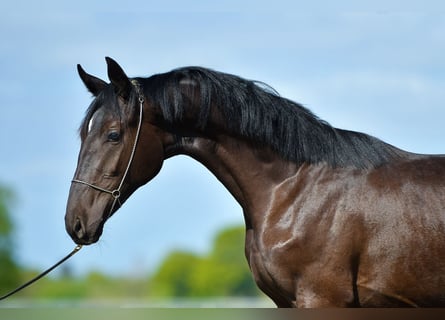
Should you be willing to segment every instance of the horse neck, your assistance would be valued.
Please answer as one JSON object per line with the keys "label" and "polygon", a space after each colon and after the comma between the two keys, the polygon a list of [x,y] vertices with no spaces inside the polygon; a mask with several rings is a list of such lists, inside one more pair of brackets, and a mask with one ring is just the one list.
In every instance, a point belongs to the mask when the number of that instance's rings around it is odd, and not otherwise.
{"label": "horse neck", "polygon": [[183,137],[179,143],[176,143],[175,152],[170,152],[170,156],[177,154],[184,154],[189,156],[200,162],[218,178],[234,197],[242,207],[244,211],[246,222],[249,226],[251,218],[251,213],[258,212],[254,208],[264,207],[263,203],[267,201],[274,187],[290,176],[292,176],[298,169],[297,165],[283,160],[268,148],[261,148],[254,146],[250,143],[224,134],[219,134],[214,138],[202,136],[191,138]]}

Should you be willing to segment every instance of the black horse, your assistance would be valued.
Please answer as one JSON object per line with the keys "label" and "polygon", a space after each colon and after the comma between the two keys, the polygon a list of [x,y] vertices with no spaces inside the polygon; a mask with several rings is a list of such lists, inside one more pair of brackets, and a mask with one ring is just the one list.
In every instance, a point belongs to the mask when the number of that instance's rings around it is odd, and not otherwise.
{"label": "black horse", "polygon": [[407,153],[366,134],[338,129],[319,119],[302,106],[279,96],[266,86],[231,75],[196,67],[184,68],[146,78],[129,78],[115,61],[107,57],[110,84],[86,73],[78,66],[80,77],[95,97],[80,128],[82,144],[67,206],[66,229],[77,244],[92,244],[99,239],[106,221],[135,190],[151,180],[160,170],[164,160],[178,154],[186,154],[205,165],[226,187],[243,208],[246,227],[246,256],[257,284],[279,307],[308,307],[445,306],[445,157]]}

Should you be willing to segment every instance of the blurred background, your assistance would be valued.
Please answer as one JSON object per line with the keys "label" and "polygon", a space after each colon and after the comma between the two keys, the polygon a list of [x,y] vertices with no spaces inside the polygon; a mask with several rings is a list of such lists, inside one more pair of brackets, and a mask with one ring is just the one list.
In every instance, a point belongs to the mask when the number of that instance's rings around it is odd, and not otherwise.
{"label": "blurred background", "polygon": [[[336,1],[193,1],[85,1],[67,2],[44,0],[35,2],[16,0],[0,2],[0,295],[56,262],[75,246],[64,230],[65,205],[80,146],[77,129],[92,98],[77,76],[76,64],[80,63],[90,73],[106,80],[105,56],[110,56],[119,62],[129,76],[148,76],[182,66],[198,65],[268,83],[282,95],[305,105],[321,118],[337,127],[369,133],[403,149],[419,153],[444,153],[445,83],[445,4],[441,1],[413,4],[409,1]],[[162,171],[152,182],[138,190],[106,225],[100,242],[84,249],[50,276],[17,296],[25,301],[118,301],[134,305],[169,305],[171,300],[180,305],[200,305],[203,298],[212,298],[210,305],[253,306],[274,306],[254,286],[244,255],[244,232],[241,208],[217,180],[201,165],[186,157],[176,157],[165,162]]]}

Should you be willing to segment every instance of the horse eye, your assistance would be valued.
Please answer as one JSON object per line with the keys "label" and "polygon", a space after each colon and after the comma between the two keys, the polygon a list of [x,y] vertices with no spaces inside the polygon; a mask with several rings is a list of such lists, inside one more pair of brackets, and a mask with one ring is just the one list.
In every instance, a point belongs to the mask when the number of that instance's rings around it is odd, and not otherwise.
{"label": "horse eye", "polygon": [[120,134],[118,132],[114,131],[108,134],[108,141],[115,142],[119,141],[120,137]]}

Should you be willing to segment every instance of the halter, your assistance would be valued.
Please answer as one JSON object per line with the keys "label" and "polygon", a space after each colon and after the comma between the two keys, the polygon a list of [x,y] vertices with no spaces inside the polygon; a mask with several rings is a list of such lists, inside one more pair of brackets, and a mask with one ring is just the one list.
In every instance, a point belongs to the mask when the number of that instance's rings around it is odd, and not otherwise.
{"label": "halter", "polygon": [[110,217],[117,202],[120,208],[122,205],[120,201],[121,193],[121,189],[128,173],[135,154],[136,149],[141,129],[142,124],[143,112],[144,96],[141,92],[139,83],[135,80],[130,81],[135,87],[138,94],[139,108],[139,120],[136,134],[133,146],[127,166],[125,171],[119,184],[117,188],[112,190],[106,189],[88,182],[77,179],[73,179],[71,183],[77,183],[85,185],[99,191],[110,194],[114,198],[109,214]]}

